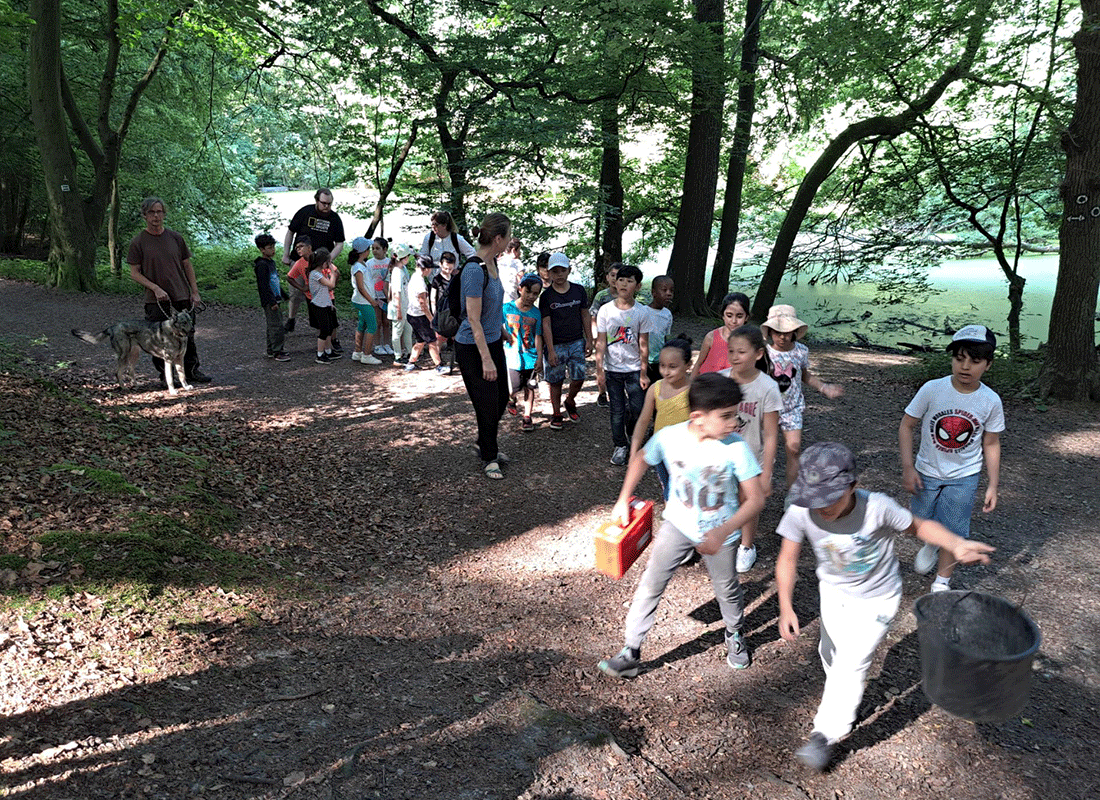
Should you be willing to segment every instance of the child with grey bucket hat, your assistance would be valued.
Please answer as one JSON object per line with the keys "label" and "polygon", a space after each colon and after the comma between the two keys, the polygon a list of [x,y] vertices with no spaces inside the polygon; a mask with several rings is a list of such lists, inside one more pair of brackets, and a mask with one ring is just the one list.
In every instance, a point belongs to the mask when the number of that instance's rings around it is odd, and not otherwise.
{"label": "child with grey bucket hat", "polygon": [[798,476],[791,490],[792,503],[776,528],[783,540],[776,566],[780,635],[792,643],[801,632],[792,601],[802,540],[809,540],[816,556],[820,601],[820,633],[819,654],[827,678],[808,742],[795,753],[797,759],[817,772],[827,768],[838,740],[850,733],[863,695],[867,670],[899,607],[903,584],[893,546],[896,533],[910,533],[949,552],[960,563],[988,563],[993,546],[957,537],[938,522],[914,516],[887,495],[857,488],[858,470],[853,455],[843,443],[817,443],[806,448],[801,457]]}

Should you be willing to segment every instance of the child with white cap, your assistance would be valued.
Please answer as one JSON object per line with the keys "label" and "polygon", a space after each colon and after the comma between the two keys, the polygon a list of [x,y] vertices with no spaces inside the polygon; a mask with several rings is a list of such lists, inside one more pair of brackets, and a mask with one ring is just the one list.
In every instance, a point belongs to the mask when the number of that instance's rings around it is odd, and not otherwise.
{"label": "child with white cap", "polygon": [[783,640],[794,641],[801,631],[792,603],[802,541],[808,539],[816,555],[820,602],[820,657],[825,673],[825,685],[808,742],[795,753],[797,759],[814,770],[823,771],[832,758],[836,742],[851,731],[863,693],[868,668],[898,609],[902,593],[902,582],[893,543],[897,533],[907,533],[951,553],[953,561],[989,563],[990,545],[961,538],[937,522],[915,516],[885,494],[857,489],[858,470],[851,451],[841,443],[814,443],[803,453],[796,482],[791,489],[791,503],[776,529],[783,539],[776,565],[776,583],[779,606],[779,630]]}
{"label": "child with white cap", "polygon": [[779,417],[779,427],[783,434],[786,457],[786,474],[788,488],[792,485],[798,473],[805,400],[802,389],[803,382],[832,400],[843,394],[843,389],[838,385],[825,382],[811,373],[808,347],[799,341],[808,331],[808,325],[799,319],[791,305],[777,305],[770,308],[767,319],[760,327],[768,342],[767,351],[771,366],[770,376],[778,384],[783,400],[783,407]]}
{"label": "child with white cap", "polygon": [[412,328],[406,321],[406,311],[408,303],[408,286],[410,277],[407,268],[412,251],[407,245],[397,244],[392,248],[390,261],[389,298],[387,309],[387,317],[391,324],[391,345],[394,352],[394,366],[403,366],[408,363],[408,356],[412,350]]}
{"label": "child with white cap", "polygon": [[[961,537],[969,538],[971,515],[984,460],[989,478],[982,508],[985,513],[993,511],[997,504],[1000,469],[1000,433],[1006,428],[1001,398],[980,380],[991,365],[996,345],[995,335],[982,325],[967,325],[956,332],[946,349],[953,354],[951,375],[924,383],[906,408],[899,429],[899,445],[905,489],[912,494],[911,509],[916,514],[934,519]],[[948,591],[955,561],[946,553],[939,553],[937,575],[931,587],[932,591]],[[914,570],[926,575],[938,563],[935,546],[925,544],[914,559]],[[913,453],[914,433],[919,428],[919,448],[914,462]]]}
{"label": "child with white cap", "polygon": [[[586,357],[593,352],[592,327],[589,314],[586,289],[568,280],[571,269],[570,260],[565,253],[556,252],[549,256],[548,271],[551,283],[541,294],[538,307],[542,318],[544,344],[546,355],[544,363],[544,378],[549,386],[552,414],[549,429],[558,431],[563,429],[562,409],[572,422],[580,420],[576,399],[586,376]],[[563,400],[563,386],[568,379],[568,386]]]}

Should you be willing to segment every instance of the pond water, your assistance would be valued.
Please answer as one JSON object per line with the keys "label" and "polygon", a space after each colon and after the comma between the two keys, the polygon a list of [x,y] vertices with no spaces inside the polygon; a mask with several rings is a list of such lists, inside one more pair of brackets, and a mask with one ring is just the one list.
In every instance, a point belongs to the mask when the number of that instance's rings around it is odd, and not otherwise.
{"label": "pond water", "polygon": [[[917,327],[922,325],[942,330],[946,327],[952,330],[969,323],[985,324],[1007,343],[1007,317],[1009,310],[1006,282],[995,258],[984,257],[964,260],[948,259],[930,271],[928,277],[935,291],[901,303],[887,304],[875,285],[842,283],[809,285],[805,279],[796,284],[789,278],[784,278],[777,301],[793,305],[812,330],[818,322],[818,333],[832,339],[851,341],[853,332],[859,332],[875,343],[895,345],[899,342],[936,345],[944,341],[944,334]],[[1031,349],[1046,340],[1058,266],[1058,255],[1045,254],[1024,257],[1021,261],[1020,273],[1026,280],[1021,325],[1022,345]],[[819,326],[834,319],[855,319],[854,323]]]}
{"label": "pond water", "polygon": [[[887,304],[874,284],[811,284],[785,277],[776,302],[793,305],[816,338],[851,342],[855,331],[877,344],[896,346],[899,341],[937,346],[946,340],[940,331],[974,322],[987,325],[1007,343],[1008,286],[994,257],[944,261],[928,274],[935,291],[901,303]],[[1033,347],[1046,340],[1058,264],[1058,255],[1027,255],[1021,262],[1020,273],[1026,280],[1021,328],[1024,347]],[[426,216],[393,205],[385,210],[385,236],[418,247],[429,226]],[[265,210],[261,216],[282,221],[272,231],[281,242],[286,223],[297,209],[312,202],[311,190],[265,193],[256,200]],[[348,212],[349,208],[365,208],[374,197],[356,189],[335,189],[335,200],[349,240],[365,231],[370,218]],[[759,279],[759,265],[739,270],[735,269],[730,282],[734,289],[753,295]],[[639,265],[648,277],[664,271],[671,250],[664,250],[652,260]],[[837,320],[853,319],[852,323],[822,325]],[[919,326],[935,328],[935,333]]]}

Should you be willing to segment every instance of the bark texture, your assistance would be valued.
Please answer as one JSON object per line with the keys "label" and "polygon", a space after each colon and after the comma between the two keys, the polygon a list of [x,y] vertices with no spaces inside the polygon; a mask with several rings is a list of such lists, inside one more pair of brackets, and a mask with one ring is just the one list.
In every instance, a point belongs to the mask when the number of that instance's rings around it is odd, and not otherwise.
{"label": "bark texture", "polygon": [[682,197],[668,271],[676,286],[674,309],[688,313],[707,314],[704,280],[713,224],[722,128],[722,110],[724,99],[722,25],[724,0],[695,0],[695,19],[702,29],[693,62],[693,98]]}
{"label": "bark texture", "polygon": [[1100,367],[1096,349],[1095,322],[1100,275],[1100,0],[1082,0],[1083,22],[1073,41],[1078,63],[1075,113],[1062,137],[1062,146],[1066,154],[1066,176],[1060,188],[1064,211],[1060,235],[1059,271],[1051,312],[1047,352],[1039,381],[1041,394],[1062,399],[1100,401]]}

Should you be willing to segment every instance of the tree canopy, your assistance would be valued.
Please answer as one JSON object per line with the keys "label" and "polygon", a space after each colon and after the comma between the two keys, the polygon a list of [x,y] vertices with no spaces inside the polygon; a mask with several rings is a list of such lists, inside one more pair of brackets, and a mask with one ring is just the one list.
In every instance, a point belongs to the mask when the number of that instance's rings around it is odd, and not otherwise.
{"label": "tree canopy", "polygon": [[[361,185],[375,192],[371,233],[395,202],[415,209],[448,208],[465,230],[487,210],[504,210],[530,245],[564,247],[597,279],[609,261],[645,259],[672,246],[671,263],[658,265],[678,278],[677,309],[705,313],[729,287],[730,265],[738,240],[771,251],[762,284],[754,288],[754,317],[763,317],[788,269],[839,280],[901,270],[917,281],[937,242],[976,243],[996,253],[1018,314],[1023,288],[1016,265],[1023,251],[1056,248],[1059,219],[1052,202],[1062,161],[1053,145],[1069,122],[1074,83],[1069,31],[1081,18],[1061,0],[971,0],[947,5],[918,0],[887,6],[871,0],[807,0],[797,3],[646,0],[627,6],[618,0],[497,3],[475,0],[422,3],[369,0],[364,4],[185,0],[151,8],[125,0],[0,0],[2,33],[0,111],[6,146],[0,157],[0,242],[8,252],[35,243],[49,254],[54,285],[92,290],[97,257],[118,264],[119,243],[141,224],[135,209],[144,194],[162,195],[174,210],[173,225],[204,241],[237,241],[251,226],[244,208],[261,186]],[[900,266],[887,255],[902,246],[925,247],[929,254]],[[723,237],[708,300],[706,276],[724,207]],[[728,154],[727,181],[718,186],[719,158]]]}

